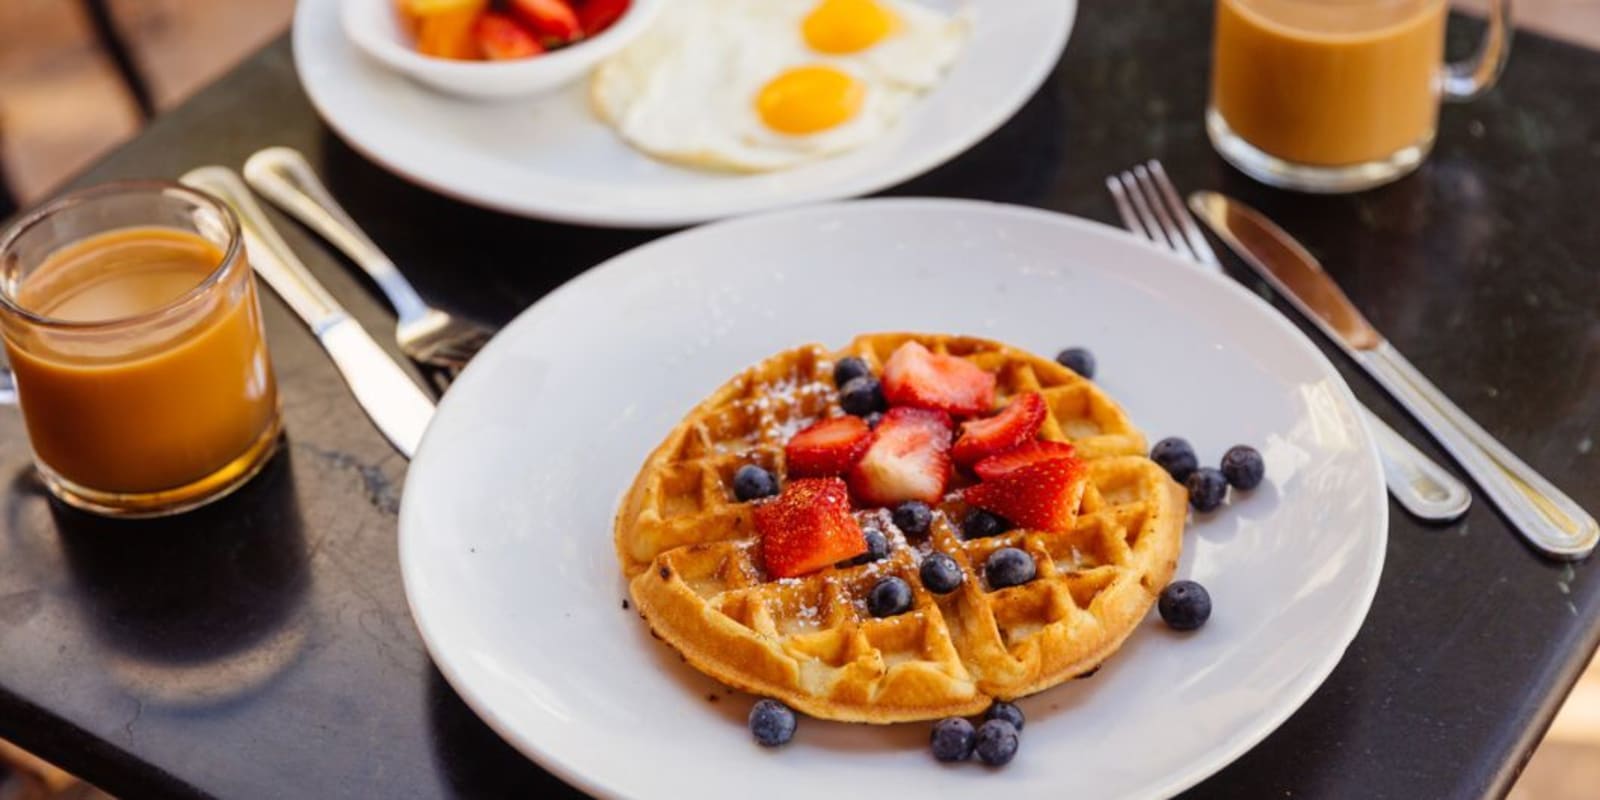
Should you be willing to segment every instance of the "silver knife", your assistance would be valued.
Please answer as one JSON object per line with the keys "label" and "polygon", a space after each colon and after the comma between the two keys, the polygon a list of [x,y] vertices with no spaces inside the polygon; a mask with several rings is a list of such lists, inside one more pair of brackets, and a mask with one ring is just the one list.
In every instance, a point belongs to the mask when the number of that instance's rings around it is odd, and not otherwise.
{"label": "silver knife", "polygon": [[384,436],[407,458],[412,457],[435,408],[432,401],[354,319],[336,301],[297,258],[272,225],[237,174],[223,166],[207,166],[192,170],[179,178],[182,183],[213,194],[227,204],[239,218],[250,263],[313,332],[329,354],[361,407]]}
{"label": "silver knife", "polygon": [[1453,456],[1529,542],[1548,555],[1573,561],[1587,557],[1600,541],[1600,524],[1579,505],[1522,461],[1477,424],[1416,369],[1363,317],[1313,256],[1274,223],[1238,201],[1213,192],[1196,192],[1188,196],[1190,206],[1229,246],[1402,404]]}

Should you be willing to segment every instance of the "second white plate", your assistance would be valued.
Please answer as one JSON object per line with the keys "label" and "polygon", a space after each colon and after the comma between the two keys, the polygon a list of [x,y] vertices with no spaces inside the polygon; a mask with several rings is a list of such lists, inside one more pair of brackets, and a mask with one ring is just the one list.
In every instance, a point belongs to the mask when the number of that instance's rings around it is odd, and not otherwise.
{"label": "second white plate", "polygon": [[[1375,451],[1339,375],[1304,336],[1253,294],[1105,226],[1034,210],[962,201],[874,200],[814,207],[726,222],[666,237],[599,266],[541,300],[500,333],[447,394],[410,470],[400,520],[400,556],[408,600],[434,660],[462,697],[509,742],[570,782],[603,795],[715,798],[774,794],[809,797],[1145,797],[1175,793],[1222,767],[1272,731],[1321,684],[1361,625],[1379,581],[1387,533],[1387,503]],[[727,692],[685,665],[621,602],[627,594],[612,546],[612,514],[645,456],[688,409],[741,368],[808,340],[840,346],[860,331],[921,330],[981,334],[1043,353],[1086,344],[1099,356],[1098,380],[1151,438],[1185,434],[1210,464],[1232,443],[1252,443],[1266,455],[1268,483],[1217,513],[1190,521],[1178,574],[1206,584],[1216,604],[1210,624],[1191,635],[1171,632],[1152,614],[1097,674],[1022,700],[1028,721],[1017,760],[1003,770],[935,763],[927,752],[928,724],[876,727],[803,720],[794,743],[774,752],[755,746],[743,722],[752,698]]]}
{"label": "second white plate", "polygon": [[[683,225],[761,210],[870,193],[906,181],[959,155],[1007,121],[1040,86],[1064,49],[1075,15],[1077,0],[975,0],[975,29],[960,59],[940,85],[923,98],[887,136],[851,153],[794,169],[759,175],[737,175],[681,168],[656,161],[630,148],[591,113],[584,83],[549,97],[484,104],[438,94],[364,57],[342,34],[337,0],[299,0],[294,21],[293,46],[296,68],[309,96],[323,118],[354,147],[387,168],[422,185],[464,201],[515,214],[570,223],[619,227],[659,227]],[[917,0],[937,8],[954,9],[962,0]]]}

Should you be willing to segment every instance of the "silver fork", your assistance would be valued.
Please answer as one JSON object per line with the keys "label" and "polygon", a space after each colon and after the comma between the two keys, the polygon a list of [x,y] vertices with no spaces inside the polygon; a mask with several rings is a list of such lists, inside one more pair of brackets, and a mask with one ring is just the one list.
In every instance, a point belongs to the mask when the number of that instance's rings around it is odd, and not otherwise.
{"label": "silver fork", "polygon": [[385,294],[397,315],[396,339],[401,350],[413,360],[443,372],[440,388],[449,383],[492,336],[492,329],[433,308],[421,298],[392,262],[370,239],[332,197],[302,154],[289,147],[271,147],[252,154],[242,171],[248,184],[278,207],[318,233],[362,268]]}
{"label": "silver fork", "polygon": [[[1107,178],[1106,183],[1125,226],[1133,233],[1221,274],[1221,264],[1158,160],[1152,160]],[[1472,495],[1463,483],[1422,453],[1362,404],[1357,404],[1377,445],[1389,491],[1406,510],[1422,519],[1442,522],[1458,518],[1470,507]]]}

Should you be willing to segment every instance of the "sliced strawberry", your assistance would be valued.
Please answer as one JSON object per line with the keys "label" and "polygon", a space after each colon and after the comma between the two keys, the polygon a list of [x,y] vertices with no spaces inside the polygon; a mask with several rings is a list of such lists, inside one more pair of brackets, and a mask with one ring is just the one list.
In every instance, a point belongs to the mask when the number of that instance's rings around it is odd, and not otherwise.
{"label": "sliced strawberry", "polygon": [[1041,462],[1070,458],[1074,452],[1074,447],[1067,443],[1051,441],[1031,441],[1011,450],[985,458],[977,462],[973,469],[983,481],[992,481],[1017,469]]}
{"label": "sliced strawberry", "polygon": [[992,417],[970,420],[962,423],[960,437],[953,446],[951,454],[957,464],[968,467],[987,457],[1015,448],[1033,439],[1044,421],[1047,411],[1043,398],[1037,393],[1030,392],[1018,396],[1004,409]]}
{"label": "sliced strawberry", "polygon": [[952,432],[952,422],[946,412],[899,407],[889,410],[877,427],[871,445],[849,473],[849,486],[857,499],[867,505],[887,506],[910,500],[934,503],[942,498],[953,468],[948,454]]}
{"label": "sliced strawberry", "polygon": [[838,478],[797,479],[788,483],[777,498],[756,506],[754,513],[755,526],[760,535],[763,561],[769,575],[776,578],[796,577],[867,552],[867,543],[863,532],[852,514],[848,488],[844,481]]}
{"label": "sliced strawberry", "polygon": [[581,29],[586,37],[593,37],[609,27],[626,12],[630,4],[630,0],[582,0],[576,9]]}
{"label": "sliced strawberry", "polygon": [[568,0],[510,0],[510,6],[520,20],[531,28],[535,34],[557,45],[568,43],[581,37],[583,33],[576,13]]}
{"label": "sliced strawberry", "polygon": [[872,431],[862,418],[854,416],[842,416],[818,422],[796,433],[786,445],[785,451],[788,475],[796,477],[842,476],[865,454],[872,438]]}
{"label": "sliced strawberry", "polygon": [[918,342],[908,340],[894,352],[884,366],[882,383],[886,399],[891,406],[907,406],[945,411],[956,416],[975,416],[988,413],[993,407],[996,380],[994,375],[962,358],[945,354],[935,354]]}
{"label": "sliced strawberry", "polygon": [[992,481],[985,481],[967,489],[962,497],[968,504],[1000,515],[1021,528],[1051,531],[1067,531],[1073,525],[1085,486],[1085,469],[1083,463],[1075,459],[1067,458],[1039,462],[1016,469]]}
{"label": "sliced strawberry", "polygon": [[475,24],[473,34],[485,57],[491,60],[505,60],[529,57],[544,52],[544,48],[528,30],[507,15],[490,12],[480,16]]}

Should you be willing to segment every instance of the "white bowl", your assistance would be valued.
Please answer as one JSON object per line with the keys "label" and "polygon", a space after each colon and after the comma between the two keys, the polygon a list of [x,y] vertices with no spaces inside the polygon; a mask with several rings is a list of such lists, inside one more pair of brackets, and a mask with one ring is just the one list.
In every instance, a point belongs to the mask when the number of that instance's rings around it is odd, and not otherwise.
{"label": "white bowl", "polygon": [[503,61],[463,61],[428,56],[417,52],[402,26],[393,0],[343,0],[341,12],[344,33],[360,50],[385,65],[435,89],[459,96],[488,99],[533,95],[561,87],[588,73],[594,66],[629,43],[650,25],[664,0],[633,0],[624,15],[596,37],[547,53],[523,59]]}

